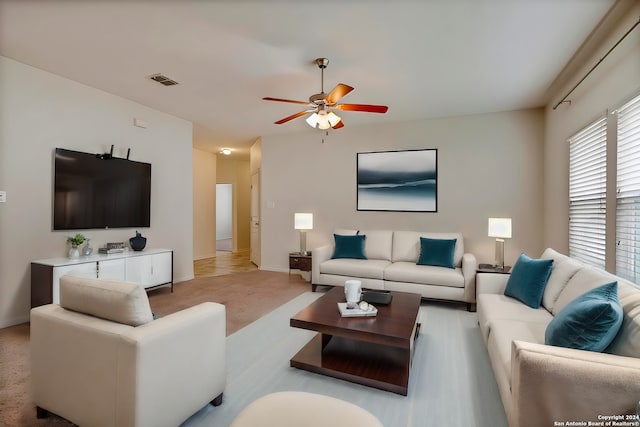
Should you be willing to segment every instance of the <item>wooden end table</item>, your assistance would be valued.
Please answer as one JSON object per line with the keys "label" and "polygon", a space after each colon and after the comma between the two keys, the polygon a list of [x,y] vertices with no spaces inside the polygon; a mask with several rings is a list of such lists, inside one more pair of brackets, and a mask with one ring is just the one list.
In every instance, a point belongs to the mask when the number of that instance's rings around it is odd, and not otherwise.
{"label": "wooden end table", "polygon": [[393,296],[390,304],[385,306],[377,306],[378,312],[376,317],[341,317],[336,303],[345,301],[343,287],[335,287],[290,319],[290,326],[319,332],[319,333],[290,360],[290,366],[297,368],[400,394],[407,395],[411,362],[413,356],[414,342],[418,335],[419,326],[418,317],[421,299],[421,295],[401,292],[390,292]]}
{"label": "wooden end table", "polygon": [[291,274],[291,270],[295,269],[300,271],[311,272],[312,268],[312,253],[302,254],[299,252],[289,253],[289,274]]}

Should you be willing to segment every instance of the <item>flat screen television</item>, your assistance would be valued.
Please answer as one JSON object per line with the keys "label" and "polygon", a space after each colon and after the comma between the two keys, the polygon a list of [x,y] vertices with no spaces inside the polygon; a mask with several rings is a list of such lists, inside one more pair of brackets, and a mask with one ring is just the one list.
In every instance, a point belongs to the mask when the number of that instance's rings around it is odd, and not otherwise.
{"label": "flat screen television", "polygon": [[150,227],[151,164],[103,155],[99,155],[74,151],[56,147],[54,163],[53,230],[125,228]]}

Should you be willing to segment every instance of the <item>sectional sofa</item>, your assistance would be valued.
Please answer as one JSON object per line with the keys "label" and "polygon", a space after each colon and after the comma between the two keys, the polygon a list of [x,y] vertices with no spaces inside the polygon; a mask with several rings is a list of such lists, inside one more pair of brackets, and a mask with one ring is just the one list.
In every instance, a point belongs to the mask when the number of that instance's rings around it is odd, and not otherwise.
{"label": "sectional sofa", "polygon": [[[351,279],[361,280],[363,288],[419,293],[424,298],[465,302],[469,311],[474,307],[476,293],[475,286],[475,278],[477,263],[475,256],[469,253],[464,253],[464,245],[463,236],[459,233],[437,233],[410,231],[365,230],[338,229],[333,233],[338,236],[364,235],[364,254],[366,259],[342,258],[334,258],[336,243],[313,249],[312,270],[312,289],[318,285],[344,286],[345,281]],[[435,265],[417,265],[421,255],[421,237],[436,240],[455,240],[452,262],[451,268]]]}
{"label": "sectional sofa", "polygon": [[[530,427],[564,425],[567,421],[588,424],[615,420],[607,417],[618,416],[617,421],[630,421],[625,416],[635,416],[640,398],[640,289],[626,280],[589,266],[549,248],[542,254],[541,259],[553,259],[552,268],[545,285],[540,308],[532,308],[516,299],[504,295],[509,275],[491,275],[490,280],[478,280],[477,308],[479,324],[488,352],[510,427]],[[570,304],[589,291],[616,281],[618,297],[622,310],[622,324],[613,341],[603,352],[582,350],[544,344],[549,324]],[[589,335],[580,323],[571,325],[570,339],[579,342]]]}

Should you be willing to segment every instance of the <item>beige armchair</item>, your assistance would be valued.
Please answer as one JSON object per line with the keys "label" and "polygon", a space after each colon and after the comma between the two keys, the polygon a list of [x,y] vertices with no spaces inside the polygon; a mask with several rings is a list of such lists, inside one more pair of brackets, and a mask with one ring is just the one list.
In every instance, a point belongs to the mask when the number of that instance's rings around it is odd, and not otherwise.
{"label": "beige armchair", "polygon": [[144,288],[134,283],[65,276],[60,280],[60,305],[52,304],[34,308],[31,312],[31,374],[33,397],[39,418],[53,413],[81,426],[177,426],[209,403],[220,405],[226,380],[225,306],[214,303],[204,303],[158,319],[154,320]]}

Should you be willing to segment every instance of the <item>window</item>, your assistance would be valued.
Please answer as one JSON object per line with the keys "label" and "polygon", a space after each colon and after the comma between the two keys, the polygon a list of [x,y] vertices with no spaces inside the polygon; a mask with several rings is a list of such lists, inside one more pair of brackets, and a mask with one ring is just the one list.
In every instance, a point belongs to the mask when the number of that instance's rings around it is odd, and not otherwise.
{"label": "window", "polygon": [[616,274],[640,285],[640,95],[617,110],[617,169],[616,218]]}
{"label": "window", "polygon": [[569,186],[569,255],[591,265],[605,269],[606,219],[606,118],[602,118],[569,139],[570,149]]}
{"label": "window", "polygon": [[[618,109],[591,124],[569,139],[569,255],[591,265],[604,269],[615,270],[615,274],[640,285],[640,94]],[[615,182],[616,194],[609,194],[609,204],[607,205],[607,188],[612,189]],[[607,152],[617,154],[607,159]],[[606,241],[610,241],[608,253]],[[607,230],[616,237],[612,235],[607,236]]]}

